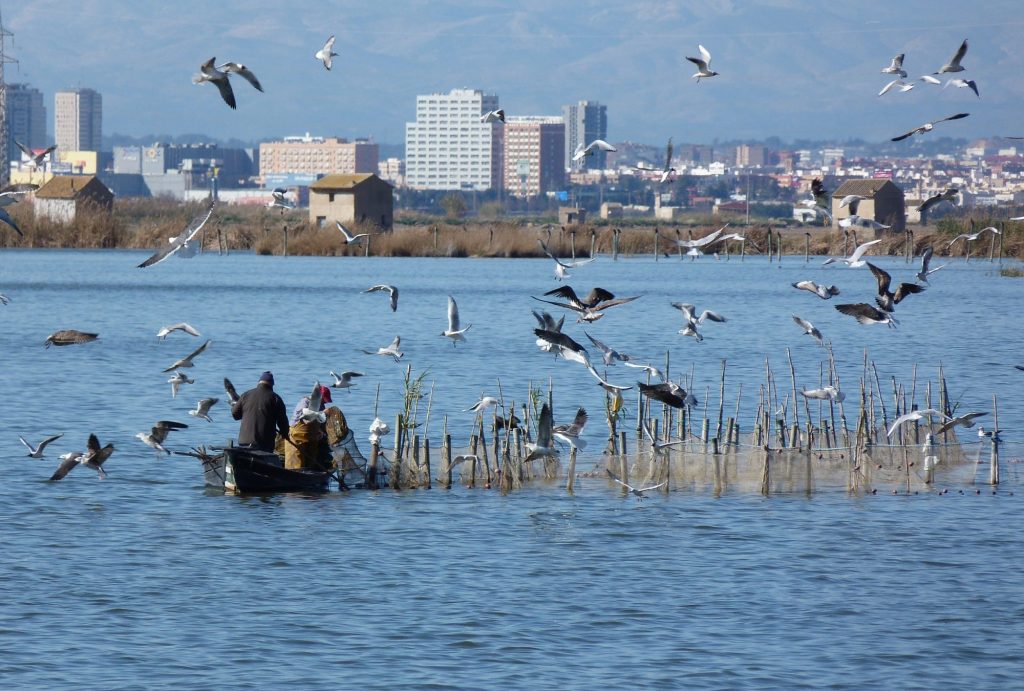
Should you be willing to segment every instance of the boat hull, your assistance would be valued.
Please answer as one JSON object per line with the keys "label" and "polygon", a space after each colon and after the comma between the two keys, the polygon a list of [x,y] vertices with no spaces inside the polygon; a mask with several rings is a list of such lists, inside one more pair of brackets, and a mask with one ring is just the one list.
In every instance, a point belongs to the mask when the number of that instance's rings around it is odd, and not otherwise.
{"label": "boat hull", "polygon": [[204,472],[206,485],[229,493],[242,494],[252,494],[282,492],[323,492],[328,490],[331,473],[315,471],[286,469],[280,457],[274,454],[238,447],[224,448],[222,453],[204,461]]}

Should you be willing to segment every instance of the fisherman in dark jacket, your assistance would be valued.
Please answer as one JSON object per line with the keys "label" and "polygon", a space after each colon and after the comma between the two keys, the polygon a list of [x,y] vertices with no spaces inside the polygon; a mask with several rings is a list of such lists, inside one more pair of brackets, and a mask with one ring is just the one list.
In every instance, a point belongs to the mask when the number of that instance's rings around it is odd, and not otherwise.
{"label": "fisherman in dark jacket", "polygon": [[273,391],[274,379],[272,372],[266,371],[261,374],[257,386],[245,392],[232,406],[232,417],[236,420],[241,420],[238,441],[240,445],[268,452],[274,452],[276,434],[280,434],[284,439],[289,439],[289,424],[285,405],[281,397]]}

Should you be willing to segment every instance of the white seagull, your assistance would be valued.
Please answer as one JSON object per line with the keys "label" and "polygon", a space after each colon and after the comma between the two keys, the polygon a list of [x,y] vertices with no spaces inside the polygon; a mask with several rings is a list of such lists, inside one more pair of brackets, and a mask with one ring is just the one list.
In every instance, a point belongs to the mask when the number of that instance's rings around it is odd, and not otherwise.
{"label": "white seagull", "polygon": [[354,234],[345,227],[340,221],[336,221],[336,226],[343,236],[345,243],[354,245],[362,243],[363,239],[370,235],[367,233]]}
{"label": "white seagull", "polygon": [[203,419],[208,422],[212,422],[212,419],[209,415],[209,409],[219,401],[219,398],[213,397],[211,398],[205,398],[198,401],[195,409],[187,411],[189,415],[195,417]]}
{"label": "white seagull", "polygon": [[845,401],[845,394],[832,385],[828,385],[822,388],[809,390],[803,390],[798,392],[807,399],[822,400],[827,400],[839,402]]}
{"label": "white seagull", "polygon": [[968,40],[965,38],[949,62],[940,67],[934,74],[939,74],[957,72],[963,71],[965,69],[960,63],[964,57],[968,49]]}
{"label": "white seagull", "polygon": [[563,358],[583,364],[586,366],[590,366],[589,356],[586,350],[583,346],[567,335],[559,331],[549,331],[545,329],[534,329],[534,334],[540,339],[558,348],[558,352]]}
{"label": "white seagull", "polygon": [[208,339],[204,343],[189,354],[182,358],[163,370],[164,373],[181,368],[194,367],[192,360],[203,352],[208,348],[212,341]]}
{"label": "white seagull", "polygon": [[15,143],[19,150],[27,156],[34,168],[37,168],[42,165],[45,158],[57,148],[56,144],[51,145],[42,150],[37,153],[16,139]]}
{"label": "white seagull", "polygon": [[631,359],[629,355],[618,352],[592,336],[588,332],[584,331],[589,340],[602,352],[602,358],[605,366],[613,366],[616,361],[626,362]]}
{"label": "white seagull", "polygon": [[272,199],[267,204],[267,208],[280,208],[282,211],[296,208],[296,203],[287,198],[288,190],[284,188],[279,187],[272,190]]}
{"label": "white seagull", "polygon": [[335,41],[335,36],[331,35],[327,40],[322,48],[314,54],[315,59],[322,61],[324,67],[328,70],[332,69],[333,60],[331,59],[339,54],[333,52],[333,48]]}
{"label": "white seagull", "polygon": [[227,74],[236,74],[248,81],[255,89],[262,92],[264,91],[259,81],[253,72],[245,65],[235,62],[228,61],[220,65],[215,68]]}
{"label": "white seagull", "polygon": [[176,398],[176,395],[181,385],[186,384],[194,384],[194,379],[189,378],[187,375],[181,372],[175,372],[173,376],[167,380],[167,383],[171,384],[172,394],[172,398]]}
{"label": "white seagull", "polygon": [[559,425],[552,428],[552,436],[556,439],[562,442],[571,445],[569,446],[583,451],[586,447],[586,440],[579,438],[589,417],[584,408],[580,407],[577,412],[572,423],[567,425]]}
{"label": "white seagull", "polygon": [[597,380],[599,385],[612,396],[614,401],[613,412],[616,412],[622,406],[622,391],[632,389],[632,386],[624,386],[613,384],[602,378],[591,364],[586,367],[591,375]]}
{"label": "white seagull", "polygon": [[594,156],[597,150],[608,152],[613,152],[617,149],[605,141],[600,139],[596,139],[585,146],[581,143],[577,148],[571,160],[575,162],[587,156]]}
{"label": "white seagull", "polygon": [[39,459],[43,457],[46,446],[63,436],[63,434],[58,434],[47,437],[42,440],[35,446],[33,446],[21,436],[18,437],[20,442],[29,450],[28,457]]}
{"label": "white seagull", "polygon": [[114,451],[113,445],[109,443],[101,448],[96,434],[89,434],[86,453],[76,452],[71,452],[64,454],[60,457],[62,462],[48,480],[58,481],[65,477],[69,472],[80,465],[88,467],[96,471],[100,480],[107,476],[101,467]]}
{"label": "white seagull", "polygon": [[232,87],[229,81],[228,73],[221,70],[214,66],[215,61],[215,57],[211,57],[208,61],[204,62],[200,67],[200,73],[193,76],[192,80],[194,84],[200,84],[206,82],[214,84],[218,89],[222,98],[230,108],[236,109],[236,102]]}
{"label": "white seagull", "polygon": [[903,93],[914,89],[915,85],[911,83],[904,82],[902,79],[894,79],[886,84],[879,92],[877,95],[880,97],[884,95],[894,88],[899,86],[899,92]]}
{"label": "white seagull", "polygon": [[663,455],[669,447],[677,445],[684,444],[686,440],[680,439],[669,441],[658,441],[653,435],[648,425],[646,420],[641,420],[641,426],[645,436],[648,440],[651,446],[652,452],[654,456]]}
{"label": "white seagull", "polygon": [[848,258],[830,258],[823,262],[822,265],[828,265],[837,262],[843,262],[850,268],[857,268],[866,265],[866,261],[862,259],[868,248],[882,241],[881,237],[864,243],[858,246]]}
{"label": "white seagull", "polygon": [[902,67],[905,55],[904,53],[901,53],[893,57],[889,66],[881,70],[881,73],[886,74],[895,74],[902,78],[907,78],[907,73]]}
{"label": "white seagull", "polygon": [[804,335],[809,335],[816,339],[819,345],[824,345],[821,332],[810,322],[796,315],[792,315],[794,322],[799,326],[804,329]]}
{"label": "white seagull", "polygon": [[947,81],[943,88],[947,88],[951,85],[958,88],[970,88],[980,99],[980,94],[975,80],[967,80],[958,78]]}
{"label": "white seagull", "polygon": [[139,268],[145,268],[159,263],[178,252],[190,242],[210,218],[216,205],[216,200],[211,200],[206,211],[194,218],[186,228],[179,235],[169,238],[167,247],[158,251],[137,266]]}
{"label": "white seagull", "polygon": [[490,111],[480,116],[480,122],[485,124],[497,122],[505,123],[505,113],[503,109],[498,109],[496,110]]}
{"label": "white seagull", "polygon": [[334,381],[331,385],[330,383],[331,388],[350,388],[354,386],[352,379],[356,377],[361,377],[364,373],[352,371],[344,371],[339,375],[333,371],[328,372],[333,377]]}
{"label": "white seagull", "polygon": [[956,416],[949,419],[936,429],[934,434],[937,435],[952,429],[959,425],[969,429],[975,425],[974,419],[989,414],[986,412],[971,412],[963,415]]}
{"label": "white seagull", "polygon": [[448,296],[447,316],[448,328],[439,334],[452,340],[453,349],[458,341],[465,341],[465,332],[471,328],[472,324],[470,324],[465,327],[460,327],[460,321],[458,307],[456,302],[452,296]]}
{"label": "white seagull", "polygon": [[166,338],[166,336],[175,331],[181,331],[198,338],[201,334],[194,327],[187,323],[184,322],[162,327],[157,333],[157,337],[162,340]]}
{"label": "white seagull", "polygon": [[395,362],[399,362],[405,353],[398,351],[401,341],[400,336],[396,336],[394,339],[388,346],[379,348],[375,351],[361,349],[365,354],[376,355],[389,356],[393,358]]}
{"label": "white seagull", "polygon": [[606,468],[606,472],[611,480],[625,488],[631,494],[637,497],[638,502],[639,501],[647,498],[644,493],[650,491],[660,488],[668,482],[664,481],[656,485],[640,488],[636,488],[621,480],[610,470]]}
{"label": "white seagull", "polygon": [[947,244],[947,249],[959,240],[964,239],[968,244],[976,240],[984,233],[990,231],[995,235],[1001,235],[1001,231],[993,226],[988,226],[974,233],[961,234],[957,236]]}
{"label": "white seagull", "polygon": [[500,403],[496,397],[482,395],[480,399],[473,405],[465,410],[465,412],[481,412]]}
{"label": "white seagull", "polygon": [[944,415],[941,411],[929,407],[928,409],[914,410],[899,417],[894,421],[887,432],[887,437],[891,438],[897,429],[902,425],[909,422],[917,421],[934,416],[938,416],[944,419],[948,419],[948,416]]}
{"label": "white seagull", "polygon": [[170,451],[162,445],[169,433],[174,430],[188,428],[187,424],[171,421],[158,421],[151,429],[149,433],[140,432],[134,435],[145,444],[156,451],[170,454]]}
{"label": "white seagull", "polygon": [[946,263],[934,268],[930,268],[930,264],[933,254],[933,248],[930,246],[925,249],[921,259],[921,267],[919,271],[916,275],[917,280],[928,284],[928,276],[948,265]]}
{"label": "white seagull", "polygon": [[387,292],[390,297],[390,307],[393,312],[397,310],[399,292],[398,288],[392,285],[379,284],[362,291],[363,293],[380,292]]}
{"label": "white seagull", "polygon": [[702,78],[709,78],[717,75],[720,73],[710,70],[711,54],[704,46],[699,44],[698,49],[701,57],[697,58],[687,56],[686,59],[697,66],[698,70],[692,77],[699,83]]}
{"label": "white seagull", "polygon": [[798,282],[792,283],[792,287],[810,292],[822,299],[827,300],[836,295],[840,295],[840,290],[834,285],[830,285],[826,286],[822,284],[818,284],[811,280],[803,280]]}
{"label": "white seagull", "polygon": [[969,116],[969,113],[959,113],[925,123],[922,125],[912,129],[907,132],[892,138],[890,140],[894,142],[904,140],[916,134],[931,132],[936,124],[947,121],[961,119]]}
{"label": "white seagull", "polygon": [[543,403],[538,419],[536,442],[525,442],[528,453],[524,460],[526,462],[545,457],[559,456],[560,452],[552,440],[553,430],[552,415],[548,403]]}

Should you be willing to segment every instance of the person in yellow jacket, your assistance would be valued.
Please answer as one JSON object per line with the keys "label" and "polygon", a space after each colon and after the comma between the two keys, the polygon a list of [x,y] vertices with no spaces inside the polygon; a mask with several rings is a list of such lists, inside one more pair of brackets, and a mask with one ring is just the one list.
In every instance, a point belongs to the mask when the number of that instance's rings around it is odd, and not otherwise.
{"label": "person in yellow jacket", "polygon": [[[302,413],[311,403],[310,396],[305,396],[298,402],[293,411],[289,435],[293,444],[285,446],[285,468],[299,470],[301,469],[327,471],[334,468],[324,423],[314,420],[307,422],[302,420]],[[327,404],[332,402],[330,388],[321,385],[320,391],[321,399],[319,411],[323,411]]]}

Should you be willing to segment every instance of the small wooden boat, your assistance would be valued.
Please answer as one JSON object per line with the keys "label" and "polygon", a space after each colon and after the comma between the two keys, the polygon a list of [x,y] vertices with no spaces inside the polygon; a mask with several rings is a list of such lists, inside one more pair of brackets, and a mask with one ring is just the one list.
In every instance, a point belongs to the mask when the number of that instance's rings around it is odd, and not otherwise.
{"label": "small wooden boat", "polygon": [[332,473],[319,471],[286,469],[282,458],[276,454],[242,447],[229,447],[220,449],[217,455],[201,455],[207,487],[221,489],[226,492],[238,494],[251,494],[281,492],[326,492]]}

